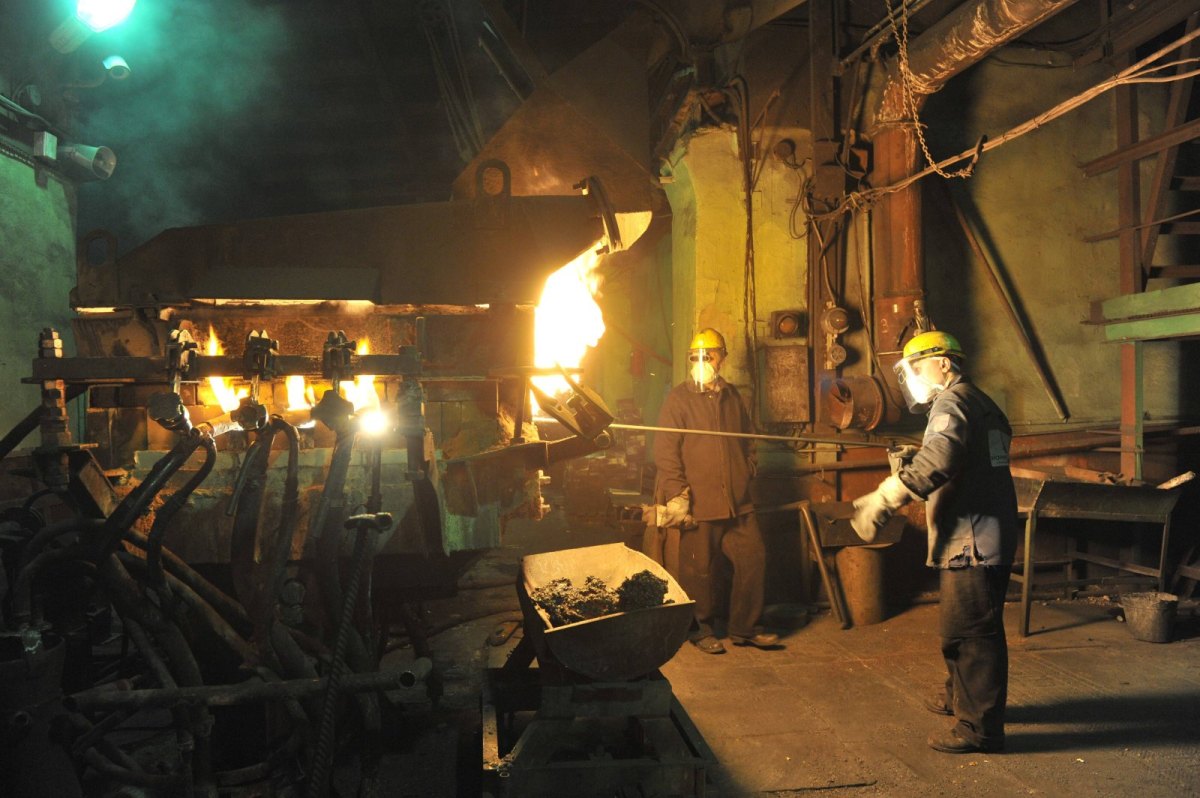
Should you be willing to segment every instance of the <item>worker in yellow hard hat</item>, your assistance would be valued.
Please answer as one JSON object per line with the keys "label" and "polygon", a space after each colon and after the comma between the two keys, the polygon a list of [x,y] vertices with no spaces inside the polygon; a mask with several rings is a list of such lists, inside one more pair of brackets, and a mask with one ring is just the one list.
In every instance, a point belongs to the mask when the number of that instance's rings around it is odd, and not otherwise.
{"label": "worker in yellow hard hat", "polygon": [[[723,557],[732,567],[732,583],[728,599],[728,635],[733,644],[779,649],[778,635],[764,631],[758,624],[764,601],[765,546],[755,516],[749,488],[754,471],[749,439],[659,431],[655,437],[657,527],[678,534],[678,562],[666,561],[686,593],[695,601],[695,621],[690,639],[703,653],[718,654],[726,651],[713,626],[719,607],[725,603],[716,595],[714,572]],[[720,332],[708,327],[695,335],[688,349],[688,377],[670,391],[660,412],[659,426],[675,429],[744,433],[753,431],[749,415],[738,391],[718,374],[727,356],[726,342]]]}
{"label": "worker in yellow hard hat", "polygon": [[901,360],[893,367],[910,411],[929,413],[921,448],[895,461],[893,473],[873,492],[855,501],[854,530],[869,543],[892,514],[913,499],[927,501],[928,566],[940,569],[940,643],[948,672],[944,688],[923,703],[930,711],[955,718],[956,724],[946,733],[932,735],[928,742],[934,749],[949,753],[997,752],[1003,749],[1008,676],[1008,656],[1003,620],[1004,603],[1016,547],[1018,528],[1016,495],[1009,467],[1010,424],[999,406],[963,374],[964,352],[954,335],[935,330],[914,335],[904,346]]}

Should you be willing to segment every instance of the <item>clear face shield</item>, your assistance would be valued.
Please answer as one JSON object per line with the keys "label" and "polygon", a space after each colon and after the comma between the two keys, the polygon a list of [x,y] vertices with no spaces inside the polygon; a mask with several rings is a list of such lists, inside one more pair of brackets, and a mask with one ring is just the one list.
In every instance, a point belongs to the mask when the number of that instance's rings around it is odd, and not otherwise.
{"label": "clear face shield", "polygon": [[720,364],[720,350],[699,348],[689,350],[688,356],[689,366],[689,377],[699,391],[711,390],[712,384],[715,380]]}
{"label": "clear face shield", "polygon": [[917,414],[927,412],[935,396],[944,388],[938,363],[942,358],[936,356],[913,360],[902,359],[895,364],[893,368],[909,411]]}

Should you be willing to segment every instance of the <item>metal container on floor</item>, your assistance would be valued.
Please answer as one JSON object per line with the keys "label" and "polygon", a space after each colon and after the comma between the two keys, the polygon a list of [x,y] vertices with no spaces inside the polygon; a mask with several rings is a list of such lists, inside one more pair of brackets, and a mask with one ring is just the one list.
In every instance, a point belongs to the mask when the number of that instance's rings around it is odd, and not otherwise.
{"label": "metal container on floor", "polygon": [[[604,681],[623,681],[637,678],[652,672],[671,658],[685,642],[694,611],[694,603],[664,568],[643,554],[618,543],[524,556],[518,591],[524,615],[526,634],[530,636],[540,664],[550,658],[568,670],[592,679]],[[613,614],[553,628],[547,613],[529,598],[534,591],[556,579],[569,578],[573,585],[581,586],[589,576],[597,577],[614,589],[626,579],[646,569],[666,581],[668,586],[664,605]]]}
{"label": "metal container on floor", "polygon": [[1178,597],[1172,594],[1152,591],[1150,592],[1132,593],[1121,596],[1120,602],[1123,609],[1128,629],[1135,639],[1149,642],[1162,643],[1171,642],[1178,602]]}

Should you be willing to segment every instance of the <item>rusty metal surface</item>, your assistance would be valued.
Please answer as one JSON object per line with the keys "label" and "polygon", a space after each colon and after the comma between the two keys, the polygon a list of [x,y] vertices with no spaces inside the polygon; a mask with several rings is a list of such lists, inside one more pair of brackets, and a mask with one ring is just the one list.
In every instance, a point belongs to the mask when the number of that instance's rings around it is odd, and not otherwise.
{"label": "rusty metal surface", "polygon": [[1091,520],[1165,523],[1181,494],[1176,490],[1161,490],[1153,487],[1113,485],[1077,482],[1045,481],[1032,504],[1040,518],[1063,518]]}
{"label": "rusty metal surface", "polygon": [[808,422],[811,418],[809,402],[809,378],[808,347],[803,344],[773,345],[764,348],[765,367],[762,379],[764,387],[763,403],[767,421],[786,423]]}
{"label": "rusty metal surface", "polygon": [[[33,361],[30,377],[22,382],[36,383],[57,379],[72,383],[125,384],[167,382],[167,359],[159,357],[84,357],[80,358],[38,359]],[[350,370],[353,375],[404,376],[421,374],[421,361],[414,350],[397,354],[359,355],[353,357]],[[222,356],[195,356],[186,378],[195,381],[217,376],[234,377],[243,375],[243,360],[241,356],[226,355]],[[316,377],[322,374],[321,358],[302,355],[278,355],[275,371],[278,376],[295,374]]]}
{"label": "rusty metal surface", "polygon": [[[75,307],[113,307],[182,304],[194,299],[229,300],[363,300],[381,304],[435,304],[536,303],[546,277],[602,238],[603,228],[594,202],[585,195],[568,196],[506,197],[468,202],[433,203],[310,214],[168,230],[110,264],[94,266],[81,259],[77,267],[77,287],[71,299]],[[569,176],[575,182],[588,175],[584,172]]]}
{"label": "rusty metal surface", "polygon": [[909,45],[909,67],[912,73],[914,91],[919,94],[934,94],[951,78],[982,59],[989,53],[1073,4],[1077,0],[979,0],[965,3],[933,24]]}
{"label": "rusty metal surface", "polygon": [[[826,548],[867,545],[852,528],[850,522],[854,515],[853,502],[815,502],[810,505],[816,522],[821,545]],[[903,515],[893,515],[870,544],[874,546],[890,545],[899,541],[907,521]]]}
{"label": "rusty metal surface", "polygon": [[[618,543],[524,556],[518,590],[525,617],[526,634],[530,636],[540,659],[548,656],[572,672],[602,681],[618,681],[636,678],[654,670],[671,658],[685,641],[692,620],[694,603],[665,569],[643,554]],[[668,582],[667,600],[673,602],[656,607],[615,614],[553,628],[546,613],[529,599],[529,593],[557,578],[570,578],[574,585],[583,585],[588,576],[598,577],[615,589],[624,579],[647,569]]]}

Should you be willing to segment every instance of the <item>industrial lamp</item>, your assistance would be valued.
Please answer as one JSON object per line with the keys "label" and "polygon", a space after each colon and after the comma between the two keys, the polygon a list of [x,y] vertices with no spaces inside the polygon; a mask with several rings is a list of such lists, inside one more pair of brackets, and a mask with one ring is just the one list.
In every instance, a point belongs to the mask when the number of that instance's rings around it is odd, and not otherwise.
{"label": "industrial lamp", "polygon": [[74,51],[92,34],[107,30],[123,22],[130,15],[137,0],[78,0],[74,13],[65,20],[51,33],[49,41],[54,49],[64,54]]}

